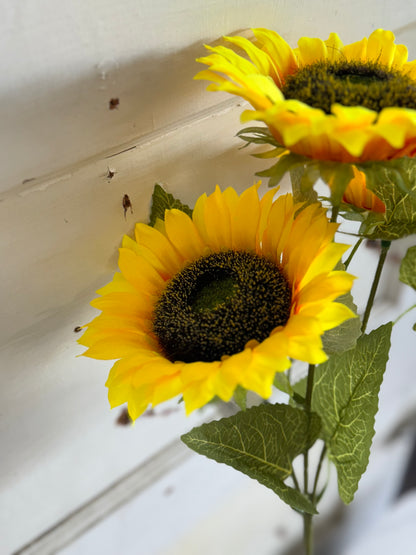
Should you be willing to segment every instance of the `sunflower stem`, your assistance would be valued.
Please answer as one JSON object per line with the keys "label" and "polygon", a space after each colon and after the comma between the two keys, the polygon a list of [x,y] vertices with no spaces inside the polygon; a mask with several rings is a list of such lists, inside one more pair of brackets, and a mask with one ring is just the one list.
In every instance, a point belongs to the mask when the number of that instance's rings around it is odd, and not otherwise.
{"label": "sunflower stem", "polygon": [[379,283],[382,271],[391,242],[392,241],[382,240],[381,243],[381,250],[377,268],[375,274],[369,296],[363,318],[361,333],[364,334],[366,329],[369,318],[374,301],[376,293]]}
{"label": "sunflower stem", "polygon": [[360,246],[364,239],[364,237],[360,237],[356,243],[355,244],[351,252],[345,262],[344,261],[345,270],[347,269],[356,252]]}
{"label": "sunflower stem", "polygon": [[305,407],[307,412],[310,413],[311,409],[312,394],[314,378],[315,369],[315,365],[311,364],[309,366],[307,380],[307,386],[305,400]]}
{"label": "sunflower stem", "polygon": [[[307,380],[307,386],[305,400],[305,411],[307,412],[309,428],[310,428],[311,418],[312,395],[315,369],[315,365],[311,364],[309,366]],[[312,517],[313,516],[304,512],[303,516],[304,526],[304,543],[306,555],[312,555],[313,551]],[[307,497],[312,498],[308,491],[309,475],[309,450],[307,449],[304,453],[304,492]]]}
{"label": "sunflower stem", "polygon": [[310,514],[304,513],[303,517],[304,521],[304,539],[305,555],[313,555],[313,542],[312,515]]}
{"label": "sunflower stem", "polygon": [[293,481],[294,485],[297,491],[301,492],[300,488],[299,483],[297,479],[297,477],[295,473],[294,469],[292,469],[292,476],[291,474]]}
{"label": "sunflower stem", "polygon": [[340,207],[339,206],[334,204],[332,207],[331,219],[329,220],[332,222],[336,222],[337,220],[338,215]]}
{"label": "sunflower stem", "polygon": [[321,452],[321,453],[314,482],[312,493],[312,501],[314,501],[316,496],[316,492],[320,474],[322,468],[323,462],[325,458],[326,452],[327,449],[325,443]]}

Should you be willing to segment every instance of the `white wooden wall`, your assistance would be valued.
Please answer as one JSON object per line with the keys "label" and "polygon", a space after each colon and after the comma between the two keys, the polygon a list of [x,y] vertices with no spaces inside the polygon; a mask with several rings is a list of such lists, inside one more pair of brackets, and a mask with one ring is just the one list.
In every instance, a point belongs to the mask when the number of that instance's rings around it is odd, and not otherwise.
{"label": "white wooden wall", "polygon": [[[116,270],[117,250],[122,234],[131,232],[135,221],[147,219],[151,192],[155,181],[165,183],[169,190],[191,204],[204,191],[210,192],[217,183],[242,189],[253,183],[254,173],[264,165],[241,150],[234,136],[239,127],[239,99],[204,92],[205,84],[191,80],[198,68],[194,58],[204,53],[202,44],[249,27],[263,26],[276,29],[294,46],[300,35],[325,37],[334,30],[347,42],[358,40],[380,26],[394,30],[399,41],[408,44],[412,58],[416,57],[416,3],[407,1],[310,0],[152,0],[66,0],[2,0],[0,32],[0,122],[1,321],[0,346],[0,553],[55,553],[66,544],[68,553],[166,553],[176,545],[182,554],[196,552],[178,539],[197,530],[203,516],[221,514],[232,496],[250,487],[251,500],[264,502],[270,518],[261,520],[264,528],[280,514],[293,518],[276,500],[226,469],[214,470],[213,463],[192,456],[177,440],[180,434],[213,413],[210,408],[188,419],[175,404],[158,409],[156,417],[143,417],[133,428],[116,425],[119,410],[109,411],[104,384],[110,363],[80,358],[74,327],[89,320],[95,312],[87,303]],[[114,508],[141,492],[125,516],[114,521]],[[121,204],[125,192],[131,198],[134,213],[124,216]],[[253,530],[243,524],[234,530],[255,536],[255,518],[251,514]],[[75,538],[101,519],[99,532]],[[175,468],[175,491],[169,488],[168,471]],[[120,106],[110,111],[109,100],[118,97]],[[207,554],[221,552],[209,541]],[[288,540],[273,536],[267,538],[283,544]],[[205,509],[200,499],[205,495],[209,496]],[[256,533],[265,537],[260,522]],[[299,533],[295,524],[288,536]],[[108,169],[115,173],[112,179],[107,178]]]}

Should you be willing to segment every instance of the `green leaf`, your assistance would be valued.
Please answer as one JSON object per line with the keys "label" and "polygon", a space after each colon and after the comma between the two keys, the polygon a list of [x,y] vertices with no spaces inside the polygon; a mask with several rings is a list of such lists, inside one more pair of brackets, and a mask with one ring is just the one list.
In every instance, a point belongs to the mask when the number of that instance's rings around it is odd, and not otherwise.
{"label": "green leaf", "polygon": [[333,206],[340,207],[344,192],[350,181],[354,178],[353,165],[346,163],[331,163],[321,162],[319,166],[321,178],[330,186],[331,192],[331,201]]}
{"label": "green leaf", "polygon": [[399,275],[399,279],[404,283],[415,289],[416,289],[416,246],[412,246],[407,250],[406,254],[401,263]]}
{"label": "green leaf", "polygon": [[[356,317],[346,321],[337,327],[326,331],[322,337],[323,347],[327,355],[343,352],[351,349],[355,347],[357,339],[361,334],[361,323],[360,318]],[[336,298],[336,302],[343,304],[350,308],[354,314],[357,314],[357,307],[350,292],[349,292]],[[345,271],[345,266],[342,262],[338,262],[334,269],[337,271]]]}
{"label": "green leaf", "polygon": [[273,384],[276,388],[285,393],[291,396],[292,396],[293,392],[292,385],[291,387],[290,381],[286,373],[280,372],[276,372]]}
{"label": "green leaf", "polygon": [[386,207],[384,218],[380,218],[380,214],[370,213],[360,229],[360,233],[369,238],[376,239],[394,240],[416,232],[416,160],[408,158],[403,158],[392,161],[357,165],[358,168],[366,174],[367,187],[377,195],[384,203]]}
{"label": "green leaf", "polygon": [[392,324],[389,323],[358,339],[355,349],[333,356],[325,363],[316,368],[312,402],[312,409],[319,414],[322,420],[322,432],[329,450],[329,456],[337,468],[339,493],[345,503],[351,502],[358,487],[358,483],[368,464],[370,449],[374,432],[375,415],[378,409],[378,395],[389,354]]}
{"label": "green leaf", "polygon": [[151,213],[149,222],[151,226],[154,226],[158,218],[164,220],[166,209],[177,209],[183,211],[191,217],[192,215],[192,211],[189,206],[174,198],[172,194],[166,192],[159,184],[155,184],[152,199]]}
{"label": "green leaf", "polygon": [[237,132],[236,136],[243,140],[247,143],[243,148],[249,144],[269,144],[278,148],[283,152],[287,149],[278,143],[271,133],[267,127],[247,127]]}
{"label": "green leaf", "polygon": [[312,187],[319,177],[319,173],[316,168],[307,165],[306,167],[300,166],[290,169],[290,175],[293,195],[295,202],[306,202],[307,205],[318,202],[318,197],[316,192]]}
{"label": "green leaf", "polygon": [[272,405],[264,404],[246,410],[230,417],[208,423],[193,429],[181,438],[188,447],[218,462],[226,464],[240,471],[274,491],[284,501],[297,510],[315,514],[316,510],[310,501],[298,491],[286,485],[284,481],[292,472],[292,460],[311,446],[317,438],[320,430],[320,419],[312,413],[309,427],[307,414],[303,410],[280,404]]}
{"label": "green leaf", "polygon": [[[259,153],[253,153],[252,156],[256,158],[263,159],[278,158],[286,150],[279,147],[277,147],[270,150]],[[243,149],[246,145],[242,147]]]}
{"label": "green leaf", "polygon": [[[347,203],[341,202],[340,206],[340,210],[339,212],[345,220],[364,222],[368,216],[368,211]],[[380,222],[384,220],[384,217],[381,213],[379,218]]]}
{"label": "green leaf", "polygon": [[[357,340],[361,334],[361,323],[360,318],[356,317],[346,321],[335,328],[326,331],[322,337],[323,347],[327,355],[343,352],[351,349],[355,347]],[[344,304],[356,314],[357,312],[357,307],[353,301],[352,293],[346,293],[336,299],[336,302]]]}
{"label": "green leaf", "polygon": [[247,407],[247,390],[241,386],[237,386],[237,387],[234,392],[233,398],[235,402],[240,409],[240,410],[245,411]]}
{"label": "green leaf", "polygon": [[291,153],[282,155],[279,159],[278,162],[266,170],[257,173],[255,174],[261,177],[269,177],[269,181],[268,186],[271,187],[278,185],[281,180],[287,172],[291,170],[304,164],[304,157]]}

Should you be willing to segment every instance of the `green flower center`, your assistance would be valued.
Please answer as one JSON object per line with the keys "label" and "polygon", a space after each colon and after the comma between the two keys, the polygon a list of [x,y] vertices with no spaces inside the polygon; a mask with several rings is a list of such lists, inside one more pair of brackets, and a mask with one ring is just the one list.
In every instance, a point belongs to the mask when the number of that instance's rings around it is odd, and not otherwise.
{"label": "green flower center", "polygon": [[288,76],[282,90],[286,99],[297,99],[313,107],[321,109],[330,114],[332,104],[337,103],[347,106],[362,106],[378,112],[387,107],[404,107],[416,109],[416,82],[406,75],[375,62],[343,61],[334,62],[320,61],[302,68],[296,74]]}
{"label": "green flower center", "polygon": [[279,268],[273,262],[251,253],[230,250],[204,257],[192,263],[172,278],[156,304],[154,315],[153,328],[166,357],[170,360],[187,362],[204,361],[209,362],[220,360],[222,356],[235,354],[244,350],[246,343],[253,339],[260,342],[267,338],[275,327],[285,325],[289,318],[291,305],[291,292],[289,284]]}

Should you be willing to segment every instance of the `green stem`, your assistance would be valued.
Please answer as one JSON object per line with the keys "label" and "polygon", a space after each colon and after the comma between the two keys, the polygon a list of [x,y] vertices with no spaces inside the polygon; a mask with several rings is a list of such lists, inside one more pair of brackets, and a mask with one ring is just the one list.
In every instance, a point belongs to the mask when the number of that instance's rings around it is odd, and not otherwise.
{"label": "green stem", "polygon": [[336,222],[337,220],[338,215],[340,206],[334,205],[332,207],[331,219],[329,220],[332,222]]}
{"label": "green stem", "polygon": [[[312,522],[312,515],[305,513],[303,514],[304,524],[304,543],[306,555],[312,555],[313,551]],[[308,417],[309,425],[311,421],[310,414],[311,416],[312,397],[314,377],[315,369],[315,365],[310,364],[309,366],[307,380],[307,386],[305,400],[305,407]],[[308,484],[309,480],[308,471],[309,464],[308,449],[304,453],[304,492],[306,496],[310,497],[308,490]]]}
{"label": "green stem", "polygon": [[356,243],[355,244],[350,254],[345,262],[344,261],[345,270],[347,269],[353,257],[364,239],[363,237],[360,237]]}
{"label": "green stem", "polygon": [[308,451],[307,449],[304,453],[304,492],[306,496],[309,496],[308,489],[308,480],[309,482],[308,471],[309,462],[308,455]]}
{"label": "green stem", "polygon": [[324,443],[321,453],[314,482],[313,486],[312,495],[312,501],[314,501],[316,496],[316,492],[319,478],[323,463],[326,453],[326,446]]}
{"label": "green stem", "polygon": [[292,475],[291,475],[296,489],[300,492],[301,491],[300,488],[299,483],[296,476],[294,469],[292,467]]}
{"label": "green stem", "polygon": [[365,332],[371,311],[383,268],[386,258],[389,249],[392,241],[381,240],[381,250],[378,264],[372,285],[364,314],[363,319],[361,330],[362,334]]}
{"label": "green stem", "polygon": [[[305,400],[305,409],[307,413],[309,422],[310,425],[310,417],[312,397],[313,383],[314,379],[315,365],[310,364],[309,366],[307,380],[307,386]],[[308,449],[304,453],[304,491],[307,496],[308,494],[308,462],[309,464],[308,455]]]}
{"label": "green stem", "polygon": [[407,309],[402,313],[394,320],[393,325],[394,325],[404,316],[408,313],[415,308],[416,308],[416,304],[413,305]]}
{"label": "green stem", "polygon": [[304,513],[304,540],[305,554],[308,555],[312,555],[313,553],[313,545],[312,522],[312,516],[313,515]]}
{"label": "green stem", "polygon": [[310,413],[311,409],[312,396],[314,377],[315,369],[315,365],[311,364],[309,366],[307,380],[307,386],[305,400],[305,408],[308,413]]}

